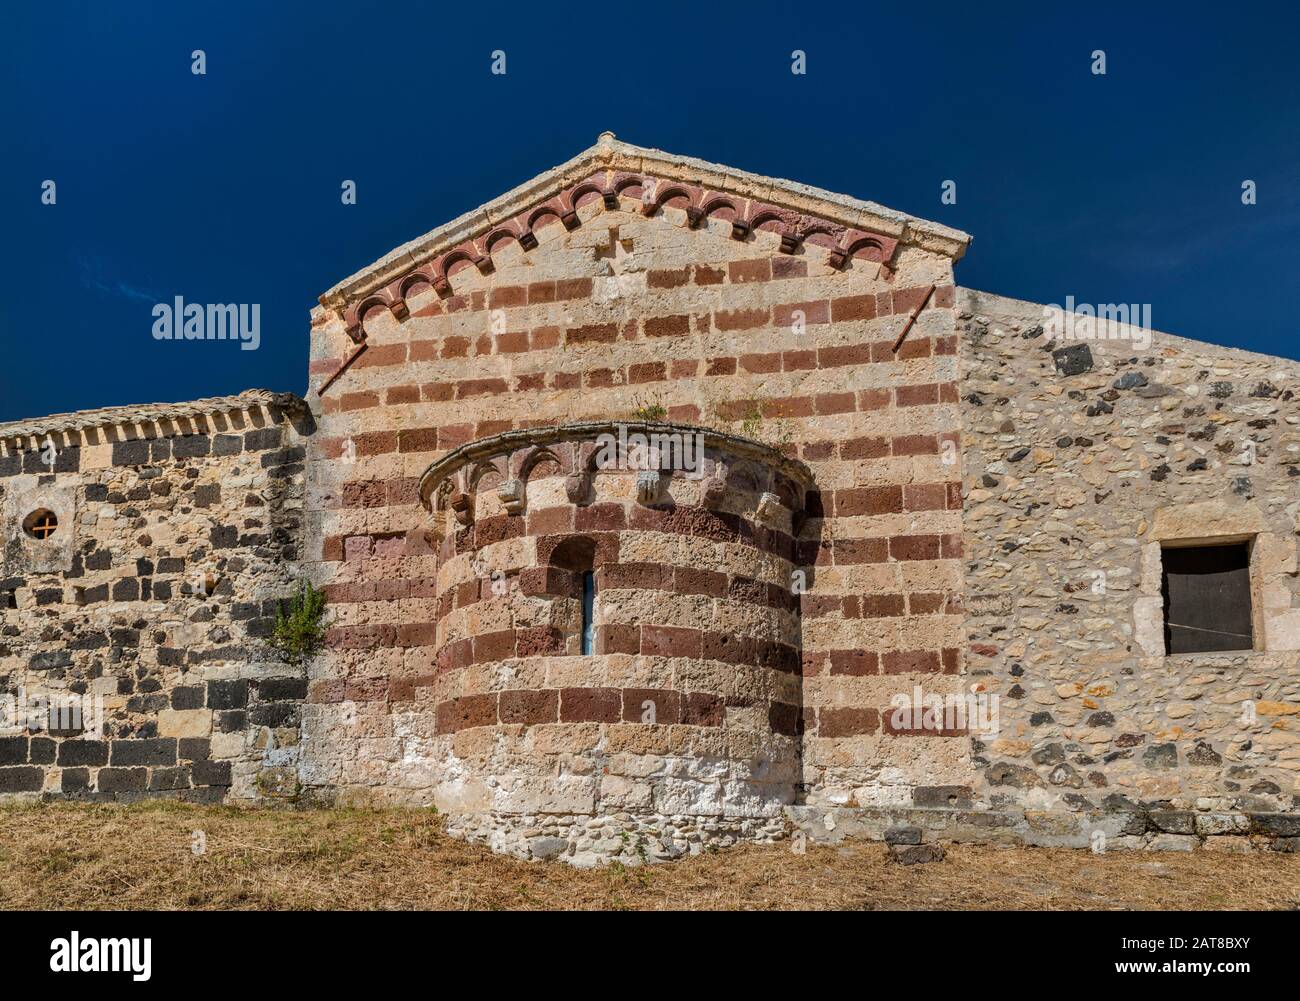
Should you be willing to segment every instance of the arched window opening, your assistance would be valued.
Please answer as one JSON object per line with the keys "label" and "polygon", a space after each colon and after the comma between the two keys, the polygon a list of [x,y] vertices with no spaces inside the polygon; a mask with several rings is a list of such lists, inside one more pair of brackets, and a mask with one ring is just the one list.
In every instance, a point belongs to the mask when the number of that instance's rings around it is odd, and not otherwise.
{"label": "arched window opening", "polygon": [[581,652],[584,656],[593,654],[594,623],[595,574],[591,569],[582,573]]}

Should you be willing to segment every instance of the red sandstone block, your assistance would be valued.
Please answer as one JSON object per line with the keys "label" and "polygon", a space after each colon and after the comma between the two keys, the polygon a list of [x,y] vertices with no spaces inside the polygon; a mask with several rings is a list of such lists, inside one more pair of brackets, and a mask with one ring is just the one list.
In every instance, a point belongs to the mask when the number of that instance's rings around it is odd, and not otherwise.
{"label": "red sandstone block", "polygon": [[546,372],[537,372],[518,376],[515,381],[515,392],[527,392],[540,391],[545,389]]}
{"label": "red sandstone block", "polygon": [[954,286],[941,286],[936,288],[930,304],[931,308],[942,309],[949,309],[954,307],[955,303],[955,292],[956,290]]}
{"label": "red sandstone block", "polygon": [[818,717],[819,722],[818,735],[830,739],[869,735],[878,732],[880,725],[879,713],[876,709],[852,708],[836,708],[824,707],[819,710]]}
{"label": "red sandstone block", "polygon": [[415,687],[414,680],[409,678],[390,678],[388,696],[389,702],[413,701],[415,693]]}
{"label": "red sandstone block", "polygon": [[437,450],[437,428],[412,428],[398,431],[398,451],[402,453],[423,452],[429,452]]}
{"label": "red sandstone block", "polygon": [[870,352],[870,361],[873,363],[882,363],[895,361],[896,357],[892,349],[892,342],[887,340],[871,342],[869,346]]}
{"label": "red sandstone block", "polygon": [[867,539],[832,539],[831,544],[836,565],[848,565],[886,562],[888,554],[887,540],[883,538],[869,538]]}
{"label": "red sandstone block", "polygon": [[835,442],[831,441],[811,442],[802,444],[801,451],[803,459],[807,461],[824,461],[834,457],[837,447]]}
{"label": "red sandstone block", "polygon": [[738,361],[735,357],[717,357],[708,359],[705,374],[707,376],[729,375],[736,374]]}
{"label": "red sandstone block", "polygon": [[939,559],[941,549],[941,535],[906,535],[904,536],[894,536],[889,539],[889,549],[891,558],[898,561]]}
{"label": "red sandstone block", "polygon": [[462,358],[467,356],[470,342],[465,336],[447,336],[442,342],[441,358],[446,359]]}
{"label": "red sandstone block", "polygon": [[345,682],[345,699],[350,701],[363,702],[385,701],[388,694],[388,681],[385,677],[373,678],[349,679]]}
{"label": "red sandstone block", "polygon": [[856,617],[856,613],[851,616],[845,609],[850,602],[856,604],[856,597],[846,597],[842,598],[832,595],[815,596],[806,593],[801,596],[801,615],[805,618],[817,618],[826,617],[836,612],[843,611],[844,617]]}
{"label": "red sandstone block", "polygon": [[891,439],[879,437],[864,437],[846,440],[840,444],[840,457],[845,460],[871,459],[885,457],[891,455]]}
{"label": "red sandstone block", "polygon": [[554,326],[535,328],[530,333],[530,350],[547,350],[556,347],[560,344],[563,332],[560,327]]}
{"label": "red sandstone block", "polygon": [[960,651],[955,648],[945,648],[941,651],[942,673],[948,675],[955,675],[960,673]]}
{"label": "red sandstone block", "polygon": [[700,657],[702,648],[700,631],[696,629],[654,625],[644,625],[642,629],[641,644],[641,653],[646,655],[672,657]]}
{"label": "red sandstone block", "polygon": [[836,675],[864,676],[877,674],[879,669],[879,659],[876,652],[863,650],[831,650],[829,654],[829,673]]}
{"label": "red sandstone block", "polygon": [[685,405],[676,405],[668,407],[668,416],[671,421],[691,423],[698,423],[702,414],[698,406],[691,404]]}
{"label": "red sandstone block", "polygon": [[616,370],[605,368],[588,370],[584,375],[584,382],[587,388],[607,388],[618,384],[614,376],[621,375],[621,370]]}
{"label": "red sandstone block", "polygon": [[532,725],[557,722],[559,718],[559,690],[514,690],[501,692],[499,698],[499,713],[501,724],[513,724]]}
{"label": "red sandstone block", "polygon": [[942,593],[919,592],[908,595],[909,613],[913,615],[938,613],[942,611],[947,597]]}
{"label": "red sandstone block", "polygon": [[899,348],[894,357],[899,361],[929,357],[931,353],[931,342],[929,338],[919,337],[909,337]]}
{"label": "red sandstone block", "polygon": [[546,626],[532,626],[516,629],[516,655],[522,657],[558,655],[565,653],[565,640],[563,634],[557,629]]}
{"label": "red sandstone block", "polygon": [[795,278],[807,277],[807,262],[797,258],[783,255],[772,259],[772,271],[774,279]]}
{"label": "red sandstone block", "polygon": [[372,538],[368,535],[353,535],[345,538],[344,545],[345,559],[349,561],[370,558],[372,551]]}
{"label": "red sandstone block", "polygon": [[386,489],[386,505],[391,507],[415,505],[419,502],[418,489],[419,479],[413,477],[392,478],[385,481]]}
{"label": "red sandstone block", "polygon": [[390,405],[412,404],[420,402],[420,390],[417,385],[390,387],[385,393],[385,404]]}
{"label": "red sandstone block", "polygon": [[902,487],[896,486],[879,487],[847,488],[834,491],[835,512],[837,517],[868,516],[903,512],[904,494]]}
{"label": "red sandstone block", "polygon": [[422,398],[423,402],[448,402],[454,397],[454,384],[441,382],[439,383],[428,383],[421,386]]}
{"label": "red sandstone block", "polygon": [[773,353],[771,354],[747,354],[740,357],[739,362],[741,368],[750,373],[766,373],[779,372],[781,368],[781,354]]}
{"label": "red sandstone block", "polygon": [[486,633],[473,637],[473,663],[480,663],[500,661],[513,657],[515,653],[515,631],[511,628],[490,633]]}
{"label": "red sandstone block", "polygon": [[674,380],[687,379],[692,379],[696,377],[699,363],[697,359],[677,359],[670,362],[669,378]]}
{"label": "red sandstone block", "polygon": [[961,510],[963,505],[962,486],[961,481],[954,481],[946,484],[946,508],[949,510]]}
{"label": "red sandstone block", "polygon": [[587,532],[596,531],[603,532],[622,531],[626,526],[626,515],[623,505],[616,503],[598,503],[576,508],[574,516],[574,529],[579,532]]}
{"label": "red sandstone block", "polygon": [[647,284],[649,288],[674,288],[682,286],[688,283],[690,276],[688,267],[680,269],[661,269],[648,271]]}
{"label": "red sandstone block", "polygon": [[394,365],[403,363],[406,359],[407,347],[405,342],[393,344],[371,345],[357,359],[353,367],[357,369]]}
{"label": "red sandstone block", "polygon": [[682,713],[682,696],[680,692],[661,689],[623,689],[623,713],[622,718],[624,722],[667,725],[681,723]]}
{"label": "red sandstone block", "polygon": [[341,359],[335,358],[328,358],[326,359],[314,359],[309,362],[309,374],[320,374],[331,375],[342,364]]}
{"label": "red sandstone block", "polygon": [[618,336],[618,327],[616,323],[586,325],[568,329],[566,333],[566,344],[575,345],[593,343],[614,343]]}
{"label": "red sandstone block", "polygon": [[596,628],[593,645],[601,654],[640,654],[640,627],[635,625],[607,624]]}
{"label": "red sandstone block", "polygon": [[508,392],[508,385],[504,379],[498,378],[489,378],[463,381],[457,384],[457,399],[464,399],[480,395],[496,395]]}
{"label": "red sandstone block", "polygon": [[882,660],[883,674],[890,675],[908,673],[938,673],[940,669],[940,654],[935,651],[889,651],[884,653]]}
{"label": "red sandstone block", "polygon": [[407,623],[399,626],[398,631],[398,645],[409,648],[436,645],[436,623]]}
{"label": "red sandstone block", "polygon": [[876,295],[860,295],[834,299],[831,303],[831,317],[834,322],[840,322],[860,320],[870,320],[876,318]]}
{"label": "red sandstone block", "polygon": [[723,699],[716,694],[700,692],[687,693],[682,706],[682,723],[686,725],[705,726],[722,726],[725,714],[725,705]]}
{"label": "red sandstone block", "polygon": [[678,566],[673,571],[672,589],[678,593],[723,597],[728,594],[728,579],[726,574],[700,568]]}
{"label": "red sandstone block", "polygon": [[409,361],[416,362],[437,360],[442,346],[438,340],[419,340],[410,342],[409,349]]}
{"label": "red sandstone block", "polygon": [[628,371],[629,383],[636,384],[665,380],[668,376],[665,362],[651,362],[630,365]]}
{"label": "red sandstone block", "polygon": [[726,272],[721,268],[707,265],[697,264],[693,268],[693,279],[696,285],[713,285],[720,284],[724,281]]}
{"label": "red sandstone block", "polygon": [[619,689],[609,688],[565,688],[560,691],[560,721],[568,723],[585,722],[615,723],[620,721],[622,714],[622,694]]}
{"label": "red sandstone block", "polygon": [[496,725],[498,698],[496,693],[465,696],[439,704],[435,711],[437,732],[442,733],[454,733],[471,727]]}
{"label": "red sandstone block", "polygon": [[553,388],[557,390],[565,390],[577,388],[581,385],[582,374],[579,372],[554,372],[552,380]]}
{"label": "red sandstone block", "polygon": [[550,303],[556,301],[557,295],[556,283],[553,281],[533,282],[528,287],[528,304]]}
{"label": "red sandstone block", "polygon": [[819,394],[814,398],[815,413],[820,416],[854,412],[856,408],[856,398],[853,392]]}
{"label": "red sandstone block", "polygon": [[307,701],[311,703],[324,704],[343,702],[345,691],[345,683],[343,679],[326,679],[309,682]]}
{"label": "red sandstone block", "polygon": [[929,454],[936,454],[939,450],[937,437],[933,435],[909,435],[892,438],[892,450],[894,455],[899,456]]}
{"label": "red sandstone block", "polygon": [[730,262],[728,266],[729,277],[732,283],[744,283],[770,280],[772,275],[770,260],[766,258],[760,258],[750,260]]}
{"label": "red sandstone block", "polygon": [[357,582],[361,586],[368,587],[371,592],[371,597],[363,600],[371,600],[388,601],[406,598],[409,594],[409,581],[403,580],[386,580],[384,581],[377,581],[372,584],[366,584],[366,582]]}
{"label": "red sandstone block", "polygon": [[803,397],[789,397],[763,401],[760,406],[762,416],[776,418],[795,418],[810,417],[814,415],[813,397]]}
{"label": "red sandstone block", "polygon": [[522,286],[507,286],[490,290],[488,303],[491,308],[506,308],[526,305],[528,300],[528,289]]}
{"label": "red sandstone block", "polygon": [[903,594],[871,594],[861,596],[862,618],[876,618],[897,617],[905,615],[905,600]]}
{"label": "red sandstone block", "polygon": [[944,383],[939,385],[939,401],[942,403],[956,403],[958,399],[957,387],[955,383]]}
{"label": "red sandstone block", "polygon": [[563,506],[529,511],[527,515],[527,534],[532,536],[571,532],[573,528],[574,515],[575,507],[568,505]]}
{"label": "red sandstone block", "polygon": [[473,426],[469,424],[448,425],[437,429],[438,449],[449,449],[454,448],[473,440],[474,434]]}
{"label": "red sandstone block", "polygon": [[679,336],[689,333],[689,318],[683,314],[674,316],[656,317],[645,318],[644,327],[647,337]]}
{"label": "red sandstone block", "polygon": [[473,653],[472,640],[467,638],[447,643],[437,654],[437,670],[442,671],[453,670],[467,667],[473,663]]}
{"label": "red sandstone block", "polygon": [[603,567],[599,573],[599,589],[625,589],[656,590],[663,589],[665,585],[665,574],[669,575],[667,579],[670,588],[672,568],[655,563],[640,563],[613,564]]}
{"label": "red sandstone block", "polygon": [[942,558],[958,558],[962,557],[964,549],[961,535],[957,534],[946,534],[941,537],[941,554]]}
{"label": "red sandstone block", "polygon": [[356,435],[353,438],[357,456],[365,456],[392,453],[397,450],[397,433],[393,431],[382,431],[380,432],[368,432]]}
{"label": "red sandstone block", "polygon": [[926,298],[930,291],[929,286],[900,289],[893,289],[892,294],[892,312],[899,314],[910,314],[918,308]]}
{"label": "red sandstone block", "polygon": [[852,344],[818,349],[818,368],[828,368],[862,364],[868,363],[871,359],[871,344]]}
{"label": "red sandstone block", "polygon": [[829,654],[825,651],[804,651],[802,657],[802,676],[807,677],[814,677],[827,672],[829,668]]}
{"label": "red sandstone block", "polygon": [[933,339],[933,354],[937,356],[951,356],[957,354],[957,335],[952,335]]}
{"label": "red sandstone block", "polygon": [[713,318],[714,325],[718,331],[732,331],[759,328],[768,324],[770,313],[766,307],[756,309],[722,310],[714,311]]}
{"label": "red sandstone block", "polygon": [[375,407],[381,403],[377,392],[366,391],[362,392],[343,393],[340,402],[340,407],[343,412],[347,412]]}
{"label": "red sandstone block", "polygon": [[907,511],[919,511],[942,510],[946,508],[948,492],[948,484],[942,483],[933,483],[929,484],[909,484],[904,487],[904,506]]}
{"label": "red sandstone block", "polygon": [[328,536],[323,540],[322,549],[322,561],[327,562],[339,562],[345,559],[345,539],[341,536]]}
{"label": "red sandstone block", "polygon": [[559,279],[556,284],[556,300],[566,300],[590,297],[592,289],[592,280],[589,278]]}
{"label": "red sandstone block", "polygon": [[896,387],[895,392],[896,402],[899,407],[933,404],[939,402],[939,389],[938,384],[930,384]]}
{"label": "red sandstone block", "polygon": [[525,352],[529,350],[529,334],[525,331],[516,331],[500,334],[494,338],[496,352],[502,354]]}
{"label": "red sandstone block", "polygon": [[892,405],[893,399],[891,391],[885,388],[859,390],[857,394],[857,409],[861,412],[869,412],[887,408]]}
{"label": "red sandstone block", "polygon": [[800,319],[804,325],[821,325],[830,322],[830,303],[826,300],[821,300],[784,305],[773,306],[773,325],[782,328],[794,327]]}

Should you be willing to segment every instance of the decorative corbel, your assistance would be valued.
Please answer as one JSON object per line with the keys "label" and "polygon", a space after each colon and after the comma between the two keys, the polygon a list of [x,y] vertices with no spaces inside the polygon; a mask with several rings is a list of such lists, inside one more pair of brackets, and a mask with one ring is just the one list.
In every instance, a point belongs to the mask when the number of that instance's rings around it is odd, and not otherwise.
{"label": "decorative corbel", "polygon": [[521,514],[525,506],[525,485],[522,480],[516,478],[503,481],[496,491],[508,514],[513,515]]}

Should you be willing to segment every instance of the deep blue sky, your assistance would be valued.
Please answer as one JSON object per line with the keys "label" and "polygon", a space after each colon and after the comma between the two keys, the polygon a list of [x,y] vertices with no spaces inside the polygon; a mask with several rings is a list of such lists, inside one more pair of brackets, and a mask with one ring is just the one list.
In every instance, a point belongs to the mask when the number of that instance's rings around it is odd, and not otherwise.
{"label": "deep blue sky", "polygon": [[[1300,17],[1294,5],[1088,3],[1085,13],[1045,4],[730,3],[583,5],[469,3],[54,3],[0,11],[0,189],[0,420],[123,403],[181,400],[257,387],[305,391],[309,308],[324,289],[391,249],[579,152],[607,128],[626,140],[844,192],[969,231],[976,239],[957,273],[960,284],[1042,302],[1150,302],[1158,330],[1300,358],[1295,310],[1300,229]],[[179,295],[192,302],[261,302],[262,348],[245,352],[228,342],[155,342],[151,306]],[[40,205],[42,180],[57,181],[57,206]],[[358,205],[340,204],[342,180],[358,182]],[[1242,180],[1257,181],[1259,204],[1241,205]],[[507,52],[507,75],[489,74],[492,50]],[[1108,75],[1090,73],[1090,52],[1105,49]],[[191,74],[191,50],[206,50],[207,75]],[[944,179],[957,181],[957,205],[939,203]],[[807,52],[807,75],[790,73],[790,52]]]}

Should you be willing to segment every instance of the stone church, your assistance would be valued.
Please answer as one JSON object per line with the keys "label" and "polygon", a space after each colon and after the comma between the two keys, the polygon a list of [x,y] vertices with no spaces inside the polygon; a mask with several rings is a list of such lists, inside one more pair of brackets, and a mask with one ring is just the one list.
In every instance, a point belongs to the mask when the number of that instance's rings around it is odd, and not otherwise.
{"label": "stone church", "polygon": [[[311,317],[308,390],[76,412],[1,425],[0,795],[32,798],[377,804],[438,808],[452,833],[532,858],[658,860],[743,841],[852,836],[1140,848],[1292,849],[1300,842],[1300,417],[1295,362],[1185,340],[1110,316],[1056,310],[957,287],[953,269],[970,244],[967,234],[847,196],[622,143],[607,133],[576,158],[403,246],[325,291]],[[323,651],[296,663],[268,644],[279,608],[305,577],[327,596]],[[52,711],[73,702],[96,709],[73,719]]]}

